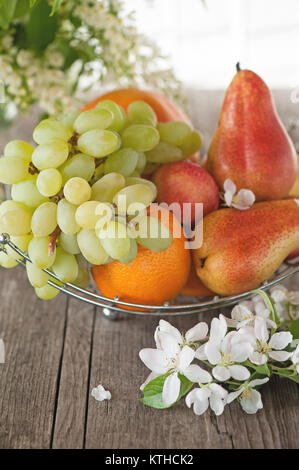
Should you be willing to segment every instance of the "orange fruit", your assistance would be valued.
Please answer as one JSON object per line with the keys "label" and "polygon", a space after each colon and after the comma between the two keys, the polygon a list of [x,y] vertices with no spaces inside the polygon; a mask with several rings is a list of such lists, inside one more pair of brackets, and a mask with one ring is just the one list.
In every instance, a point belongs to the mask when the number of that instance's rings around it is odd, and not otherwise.
{"label": "orange fruit", "polygon": [[186,284],[181,291],[181,294],[189,296],[202,297],[209,297],[215,295],[217,295],[205,286],[197,275],[195,268],[192,261],[189,277]]}
{"label": "orange fruit", "polygon": [[[81,110],[82,112],[95,107],[97,103],[103,100],[110,100],[123,107],[127,111],[128,106],[135,101],[144,101],[152,107],[157,116],[158,122],[178,121],[182,121],[192,126],[190,119],[186,115],[181,108],[164,96],[153,92],[141,90],[134,88],[126,88],[122,89],[117,89],[111,92],[109,92],[101,96],[84,106]],[[198,161],[198,153],[188,157],[189,160],[196,162]]]}
{"label": "orange fruit", "polygon": [[[189,275],[191,261],[190,252],[185,246],[186,239],[184,235],[183,230],[179,222],[172,213],[167,210],[156,205],[151,205],[151,216],[158,217],[161,221],[167,225],[171,233],[175,231],[181,236],[178,238],[173,238],[171,246],[166,250],[162,252],[154,252],[138,244],[138,250],[137,257],[131,263],[123,264],[118,261],[114,261],[106,265],[94,266],[92,268],[93,277],[97,286],[103,295],[109,298],[119,297],[119,300],[134,303],[150,305],[162,305],[164,302],[173,300],[179,294],[186,283]],[[170,220],[168,224],[166,223],[166,219]]]}

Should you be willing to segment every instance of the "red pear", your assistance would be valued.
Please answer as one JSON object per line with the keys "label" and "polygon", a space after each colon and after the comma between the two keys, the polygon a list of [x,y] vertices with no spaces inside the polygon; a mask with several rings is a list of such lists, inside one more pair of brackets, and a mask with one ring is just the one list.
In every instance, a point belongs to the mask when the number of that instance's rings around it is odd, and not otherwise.
{"label": "red pear", "polygon": [[255,194],[257,201],[281,199],[287,196],[296,180],[297,166],[297,157],[295,149],[277,114],[272,95],[264,81],[255,73],[249,70],[242,70],[238,68],[238,72],[233,79],[226,93],[217,128],[213,137],[208,153],[206,168],[214,177],[219,186],[223,188],[224,181],[228,178],[234,181],[238,189],[245,188],[252,190]]}

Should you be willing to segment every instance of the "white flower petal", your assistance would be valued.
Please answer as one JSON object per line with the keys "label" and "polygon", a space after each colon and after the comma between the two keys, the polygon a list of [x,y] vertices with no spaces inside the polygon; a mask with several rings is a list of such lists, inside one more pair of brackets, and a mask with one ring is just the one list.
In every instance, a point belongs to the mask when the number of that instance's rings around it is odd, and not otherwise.
{"label": "white flower petal", "polygon": [[262,342],[267,342],[269,337],[269,333],[267,328],[266,321],[261,317],[257,316],[256,318],[255,316],[254,329],[255,335],[258,340]]}
{"label": "white flower petal", "polygon": [[236,186],[231,179],[226,179],[223,185],[224,191],[224,199],[227,206],[230,206],[232,202],[233,197],[236,192]]}
{"label": "white flower petal", "polygon": [[106,391],[102,385],[101,384],[96,387],[92,389],[91,394],[97,401],[111,400],[111,395],[110,391]]}
{"label": "white flower petal", "polygon": [[207,335],[208,331],[208,327],[207,323],[203,322],[200,322],[192,328],[187,331],[185,337],[187,342],[193,342],[198,341],[204,339]]}
{"label": "white flower petal", "polygon": [[240,393],[243,393],[244,388],[242,388],[236,391],[232,392],[229,393],[226,402],[227,400],[227,404],[231,403],[233,401],[240,395],[242,394]]}
{"label": "white flower petal", "polygon": [[174,373],[169,376],[165,380],[162,392],[162,399],[163,403],[165,406],[169,406],[173,404],[178,399],[180,390],[180,386],[181,384],[179,379],[177,373]]}
{"label": "white flower petal", "polygon": [[203,384],[204,384],[208,383],[212,381],[212,377],[210,373],[203,369],[199,366],[195,364],[192,364],[184,370],[184,375],[191,381],[195,383],[195,382],[199,382]]}
{"label": "white flower petal", "polygon": [[144,348],[146,349],[142,349],[139,353],[139,356],[143,363],[152,371],[159,375],[162,374],[166,373],[168,369],[168,361],[166,353],[163,351],[158,349]]}
{"label": "white flower petal", "polygon": [[292,353],[291,352],[283,351],[271,351],[270,353],[269,351],[269,356],[276,361],[285,361],[289,359],[292,355]]}
{"label": "white flower petal", "polygon": [[220,385],[215,383],[211,383],[209,386],[209,387],[213,394],[214,394],[220,398],[224,400],[226,400],[227,396],[228,396],[228,392]]}
{"label": "white flower petal", "polygon": [[[291,293],[290,291],[288,298],[289,302],[293,305],[299,305],[299,292],[292,291]],[[297,262],[299,261],[299,257],[297,257]]]}
{"label": "white flower petal", "polygon": [[253,205],[255,201],[255,197],[254,193],[250,190],[246,189],[241,189],[238,193],[236,197],[236,201],[238,205],[242,208],[247,208]]}
{"label": "white flower petal", "polygon": [[205,353],[209,362],[212,364],[218,364],[221,360],[221,354],[219,348],[219,343],[214,342],[209,340],[205,345]]}
{"label": "white flower petal", "polygon": [[239,322],[243,321],[246,319],[253,317],[253,314],[246,305],[240,304],[238,305],[237,305],[232,309],[231,314],[232,319],[233,319]]}
{"label": "white flower petal", "polygon": [[0,339],[0,363],[5,363],[5,347],[3,339]]}
{"label": "white flower petal", "polygon": [[258,410],[263,408],[263,406],[261,398],[261,394],[256,390],[250,390],[251,394],[250,398],[241,398],[241,399],[240,403],[244,411],[249,414],[253,414],[257,412]]}
{"label": "white flower petal", "polygon": [[195,358],[196,358],[200,360],[206,360],[207,358],[205,351],[205,349],[206,343],[202,345],[196,350],[195,354]]}
{"label": "white flower petal", "polygon": [[141,392],[147,384],[159,375],[153,372],[151,372],[143,384],[140,387]]}
{"label": "white flower petal", "polygon": [[[241,363],[247,360],[249,356],[253,351],[253,349],[252,345],[248,342],[240,343],[242,342],[232,345],[232,346],[230,354],[230,358],[231,358],[233,362],[237,362]],[[244,335],[243,335],[241,336],[246,336]]]}
{"label": "white flower petal", "polygon": [[249,358],[252,363],[258,365],[262,365],[266,363],[267,362],[267,358],[266,354],[260,353],[256,351],[255,351],[250,354]]}
{"label": "white flower petal", "polygon": [[291,333],[289,332],[280,332],[278,333],[274,333],[271,338],[269,344],[271,348],[280,350],[283,349],[292,341],[293,337]]}
{"label": "white flower petal", "polygon": [[222,414],[224,410],[224,401],[216,395],[214,394],[212,394],[210,398],[210,406],[212,410],[213,410],[216,416],[218,416]]}
{"label": "white flower petal", "polygon": [[250,373],[248,369],[245,367],[241,365],[233,365],[228,367],[231,375],[233,379],[241,381],[245,381],[246,380],[250,377]]}
{"label": "white flower petal", "polygon": [[292,359],[291,359],[293,364],[296,365],[298,362],[299,364],[299,345],[297,345],[297,346],[294,352],[293,351]]}
{"label": "white flower petal", "polygon": [[167,355],[168,356],[172,357],[179,353],[180,351],[180,347],[176,339],[171,335],[162,331],[161,331],[157,333],[157,337],[159,338],[159,342],[161,346],[161,348]]}
{"label": "white flower petal", "polygon": [[228,368],[227,368],[223,366],[217,366],[213,368],[212,373],[215,379],[221,381],[225,381],[229,379],[231,375]]}
{"label": "white flower petal", "polygon": [[183,338],[181,334],[178,329],[165,320],[161,319],[159,323],[160,332],[161,331],[162,331],[171,335],[176,339],[179,344],[180,344],[183,342]]}
{"label": "white flower petal", "polygon": [[221,313],[218,320],[218,318],[213,318],[212,323],[211,321],[210,335],[209,340],[215,342],[220,342],[224,337],[226,333],[227,329],[227,324],[225,318]]}
{"label": "white flower petal", "polygon": [[194,403],[193,410],[196,415],[201,415],[208,409],[209,405],[209,400],[207,399],[201,401],[197,401]]}
{"label": "white flower petal", "polygon": [[288,298],[288,290],[283,286],[277,286],[270,290],[270,292],[271,296],[274,302],[280,303],[283,302],[287,302]]}
{"label": "white flower petal", "polygon": [[255,379],[251,381],[248,383],[248,387],[252,388],[253,387],[265,384],[266,383],[270,380],[269,379],[267,376],[266,378],[260,379]]}
{"label": "white flower petal", "polygon": [[195,351],[191,348],[188,346],[184,346],[179,354],[178,359],[178,369],[182,372],[184,373],[184,370],[190,365],[193,360],[195,355]]}
{"label": "white flower petal", "polygon": [[193,389],[187,394],[185,399],[186,405],[190,408],[195,401],[196,399],[196,391],[199,389]]}

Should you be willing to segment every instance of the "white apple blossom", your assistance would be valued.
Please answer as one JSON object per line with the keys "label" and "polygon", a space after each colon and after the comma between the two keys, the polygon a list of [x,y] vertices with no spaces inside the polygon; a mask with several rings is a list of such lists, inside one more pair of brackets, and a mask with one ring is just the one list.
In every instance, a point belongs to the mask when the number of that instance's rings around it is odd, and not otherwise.
{"label": "white apple blossom", "polygon": [[218,416],[222,414],[225,406],[228,393],[221,385],[214,383],[210,383],[205,386],[200,388],[196,388],[189,392],[186,398],[186,405],[190,408],[193,404],[193,410],[196,415],[201,415],[208,409],[209,405],[214,412]]}
{"label": "white apple blossom", "polygon": [[185,345],[189,345],[202,340],[206,339],[208,332],[208,325],[204,322],[200,322],[186,332],[184,335],[180,333],[180,331],[168,322],[162,319],[159,323],[158,327],[156,328],[154,338],[155,336],[156,347],[161,350],[161,342],[159,337],[161,332],[170,334],[177,342],[181,346]]}
{"label": "white apple blossom", "polygon": [[231,314],[231,319],[227,319],[228,325],[239,329],[245,326],[253,326],[256,318],[258,316],[262,318],[265,321],[268,328],[277,328],[276,324],[270,317],[270,311],[266,307],[263,301],[256,300],[251,302],[245,301],[240,303],[233,308]]}
{"label": "white apple blossom", "polygon": [[91,394],[97,401],[111,400],[111,395],[110,391],[106,390],[105,389],[100,383],[98,386],[92,389]]}
{"label": "white apple blossom", "polygon": [[274,287],[270,292],[277,314],[281,321],[292,319],[297,319],[299,316],[299,291],[291,291],[283,286],[279,285]]}
{"label": "white apple blossom", "polygon": [[254,389],[254,387],[265,384],[269,381],[269,378],[265,378],[263,379],[256,379],[249,382],[243,385],[236,391],[229,393],[227,399],[227,404],[229,404],[234,400],[240,396],[240,403],[244,411],[249,414],[255,414],[258,410],[263,408],[263,405],[260,392]]}
{"label": "white apple blossom", "polygon": [[[184,346],[181,348],[175,338],[167,333],[160,332],[159,339],[161,343],[161,349],[153,349],[149,348],[143,349],[139,352],[139,356],[143,363],[157,376],[165,374],[169,374],[164,383],[162,395],[162,399],[165,406],[169,406],[177,400],[180,390],[180,380],[177,373],[185,374],[194,358],[195,352],[193,349],[188,346]],[[152,374],[150,380],[154,378]]]}
{"label": "white apple blossom", "polygon": [[265,364],[268,360],[270,358],[276,361],[286,361],[291,357],[292,353],[283,350],[291,343],[293,338],[291,333],[289,331],[285,331],[274,333],[270,339],[270,334],[263,319],[257,316],[253,329],[249,327],[241,329],[241,333],[247,333],[252,338],[251,343],[254,348],[253,352],[249,354],[249,359],[253,364],[260,365]]}
{"label": "white apple blossom", "polygon": [[235,208],[239,210],[247,210],[253,205],[255,201],[255,197],[254,193],[250,190],[246,189],[241,189],[238,193],[235,183],[230,179],[226,179],[223,186],[224,189],[223,198],[227,206]]}
{"label": "white apple blossom", "polygon": [[247,341],[247,337],[240,336],[240,334],[236,331],[227,332],[227,324],[224,316],[220,314],[219,319],[215,318],[212,320],[209,341],[205,344],[204,352],[209,362],[214,365],[212,373],[215,378],[220,381],[226,381],[231,377],[237,380],[247,380],[251,374],[245,366],[238,364],[247,360],[249,356],[253,351],[252,345]]}

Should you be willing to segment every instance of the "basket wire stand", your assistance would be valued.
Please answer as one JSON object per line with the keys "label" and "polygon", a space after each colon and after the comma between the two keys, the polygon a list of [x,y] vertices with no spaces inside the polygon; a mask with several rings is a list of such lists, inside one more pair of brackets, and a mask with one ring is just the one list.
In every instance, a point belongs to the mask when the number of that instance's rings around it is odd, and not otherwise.
{"label": "basket wire stand", "polygon": [[[241,300],[245,300],[253,294],[250,291],[233,296],[223,297],[219,296],[191,303],[173,304],[166,302],[162,305],[147,305],[120,301],[118,297],[110,298],[103,296],[98,293],[83,289],[71,283],[64,283],[53,273],[46,269],[42,270],[52,278],[47,283],[60,291],[70,296],[79,300],[95,306],[101,308],[103,316],[110,320],[116,320],[119,314],[162,317],[167,315],[178,316],[196,314],[214,310],[231,306],[237,303]],[[283,268],[269,280],[264,282],[260,288],[262,290],[266,290],[287,279],[299,272],[299,261],[296,265],[288,266]],[[8,246],[16,252],[21,258],[17,261],[21,266],[25,267],[27,261],[32,262],[27,254],[23,252],[12,243],[8,234],[2,233],[0,236],[0,251],[6,252],[6,246]],[[130,307],[130,309],[126,309],[122,307]]]}

